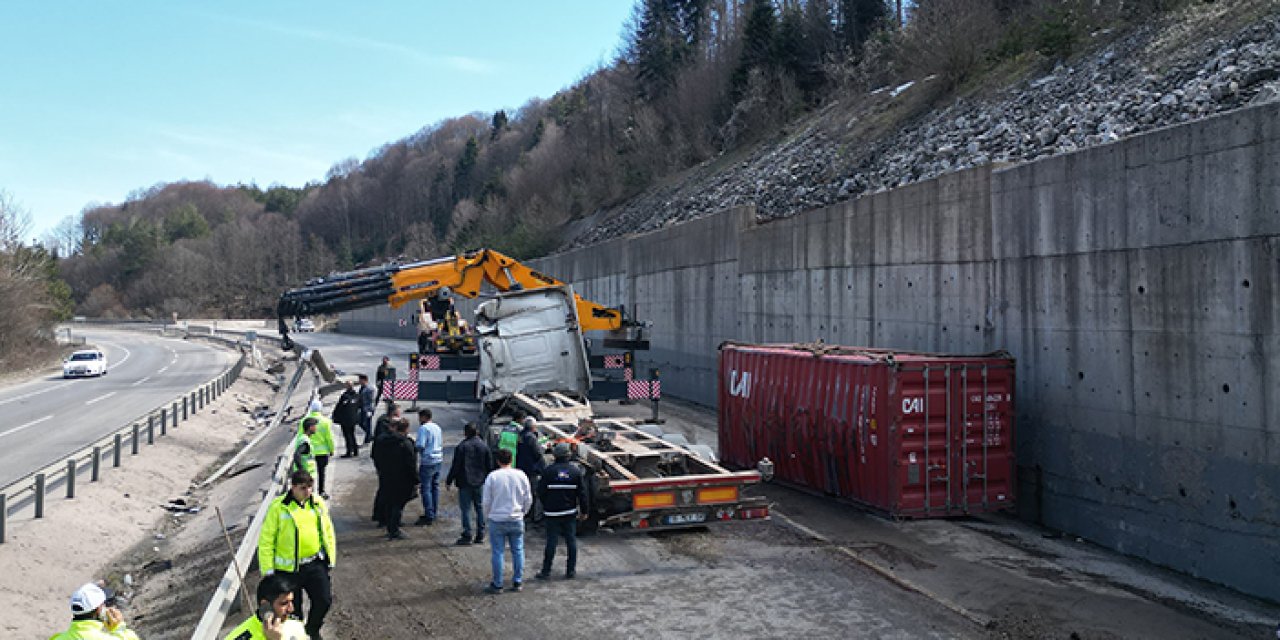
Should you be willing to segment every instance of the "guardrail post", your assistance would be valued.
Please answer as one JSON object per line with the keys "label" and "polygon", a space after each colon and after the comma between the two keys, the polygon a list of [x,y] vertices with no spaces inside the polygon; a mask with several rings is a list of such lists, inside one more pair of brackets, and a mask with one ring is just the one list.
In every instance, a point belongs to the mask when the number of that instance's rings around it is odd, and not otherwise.
{"label": "guardrail post", "polygon": [[45,484],[45,473],[39,473],[35,475],[35,490],[34,495],[35,501],[34,505],[35,511],[34,517],[37,519],[43,518],[44,510]]}
{"label": "guardrail post", "polygon": [[66,498],[73,499],[75,495],[76,460],[73,458],[67,460]]}
{"label": "guardrail post", "polygon": [[137,455],[139,452],[139,444],[140,426],[137,422],[132,425],[131,455]]}
{"label": "guardrail post", "polygon": [[161,435],[163,436],[167,434],[167,409],[163,408],[160,411],[160,419]]}
{"label": "guardrail post", "polygon": [[121,463],[122,437],[119,433],[114,435],[113,442],[113,467],[118,468]]}
{"label": "guardrail post", "polygon": [[193,415],[197,412],[196,395],[197,395],[195,391],[190,392],[190,401],[191,413]]}
{"label": "guardrail post", "polygon": [[188,397],[184,395],[182,401],[182,420],[184,421],[188,420],[189,414],[188,401]]}
{"label": "guardrail post", "polygon": [[147,437],[147,445],[154,445],[155,436],[154,429],[155,422],[155,418],[154,414],[148,416]]}
{"label": "guardrail post", "polygon": [[0,493],[0,544],[5,542],[6,535],[7,513],[7,497],[5,493]]}
{"label": "guardrail post", "polygon": [[173,426],[176,428],[178,425],[179,415],[178,410],[178,404],[175,400],[172,404],[172,408],[171,415],[172,413]]}
{"label": "guardrail post", "polygon": [[101,450],[101,446],[95,446],[93,449],[93,457],[91,467],[91,482],[97,482],[100,476]]}

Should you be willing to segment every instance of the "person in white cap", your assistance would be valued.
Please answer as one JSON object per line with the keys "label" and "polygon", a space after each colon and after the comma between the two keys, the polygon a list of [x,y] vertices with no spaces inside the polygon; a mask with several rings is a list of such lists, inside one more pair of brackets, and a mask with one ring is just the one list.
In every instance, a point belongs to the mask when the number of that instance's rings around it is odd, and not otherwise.
{"label": "person in white cap", "polygon": [[93,583],[87,583],[73,593],[70,600],[72,615],[71,625],[65,632],[52,636],[49,640],[139,640],[137,635],[127,628],[120,611],[113,606],[107,606],[108,596],[104,589]]}

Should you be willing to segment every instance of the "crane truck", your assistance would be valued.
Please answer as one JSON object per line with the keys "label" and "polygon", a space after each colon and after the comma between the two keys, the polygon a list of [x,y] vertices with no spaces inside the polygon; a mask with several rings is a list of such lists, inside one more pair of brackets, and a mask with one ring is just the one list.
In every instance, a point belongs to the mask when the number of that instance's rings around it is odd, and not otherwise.
{"label": "crane truck", "polygon": [[502,294],[477,306],[476,323],[481,357],[477,380],[477,398],[482,404],[481,423],[489,445],[497,449],[504,431],[514,428],[513,418],[518,410],[534,418],[534,427],[548,445],[563,441],[571,443],[578,462],[586,469],[591,498],[586,527],[606,526],[616,531],[641,531],[705,526],[709,523],[769,518],[769,505],[764,497],[748,495],[767,470],[731,471],[719,465],[710,446],[691,444],[680,434],[665,434],[659,425],[639,423],[632,419],[596,417],[587,396],[592,384],[586,351],[581,340],[572,291],[567,286]]}

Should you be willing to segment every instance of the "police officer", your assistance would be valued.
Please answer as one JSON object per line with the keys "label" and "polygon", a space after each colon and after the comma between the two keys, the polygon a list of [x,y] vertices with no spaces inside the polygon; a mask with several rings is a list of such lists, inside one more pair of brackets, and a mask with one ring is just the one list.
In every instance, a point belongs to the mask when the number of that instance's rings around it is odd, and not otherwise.
{"label": "police officer", "polygon": [[577,521],[586,518],[589,511],[589,495],[582,468],[572,460],[572,452],[569,442],[556,443],[553,450],[555,462],[542,472],[538,487],[538,494],[543,504],[545,529],[547,538],[542,567],[535,577],[542,580],[549,578],[559,536],[564,536],[567,549],[566,579],[573,579],[576,574],[577,546],[576,539]]}
{"label": "police officer", "polygon": [[319,630],[332,603],[330,571],[337,558],[334,529],[326,503],[318,496],[312,495],[313,477],[305,471],[295,471],[291,476],[291,486],[289,492],[273,501],[264,519],[258,546],[258,563],[264,576],[280,574],[294,583],[294,606],[301,612],[303,591],[310,598],[310,609],[307,613],[305,628],[307,635],[313,640],[320,640]]}
{"label": "police officer", "polygon": [[301,428],[296,438],[293,460],[290,472],[304,471],[314,478],[317,471],[313,441],[319,422],[314,416],[303,419]]}
{"label": "police officer", "polygon": [[223,640],[307,640],[306,632],[301,622],[289,618],[294,609],[293,585],[280,574],[263,577],[257,588],[258,610],[250,618],[227,634]]}
{"label": "police officer", "polygon": [[119,610],[109,602],[111,598],[104,589],[93,583],[87,583],[79,588],[71,597],[72,622],[67,631],[54,636],[49,640],[138,640],[138,636],[132,631],[128,629]]}
{"label": "police officer", "polygon": [[309,417],[317,420],[316,431],[311,437],[311,445],[312,453],[315,459],[316,471],[312,473],[317,477],[319,493],[326,501],[329,497],[326,491],[326,470],[330,457],[335,451],[335,446],[332,430],[332,422],[323,415],[323,405],[319,399],[314,399],[309,405],[309,411],[299,422],[299,432],[304,430],[304,423]]}

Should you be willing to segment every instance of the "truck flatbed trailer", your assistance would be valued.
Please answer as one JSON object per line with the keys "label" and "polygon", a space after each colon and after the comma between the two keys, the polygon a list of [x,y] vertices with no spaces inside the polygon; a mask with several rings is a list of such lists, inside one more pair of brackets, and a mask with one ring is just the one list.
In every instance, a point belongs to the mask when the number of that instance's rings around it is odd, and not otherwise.
{"label": "truck flatbed trailer", "polygon": [[[639,424],[630,419],[593,417],[590,404],[561,393],[535,395],[515,394],[513,404],[535,418],[535,428],[549,444],[568,442],[575,446],[575,459],[590,471],[592,504],[588,527],[601,526],[622,530],[647,531],[705,526],[711,523],[763,519],[769,518],[769,505],[765,497],[745,495],[763,479],[759,471],[730,471],[717,463],[709,446],[688,444],[682,436],[663,434],[659,425]],[[574,436],[582,419],[594,422],[595,434],[588,438]],[[495,441],[504,427],[502,421],[490,426],[491,441]]]}

